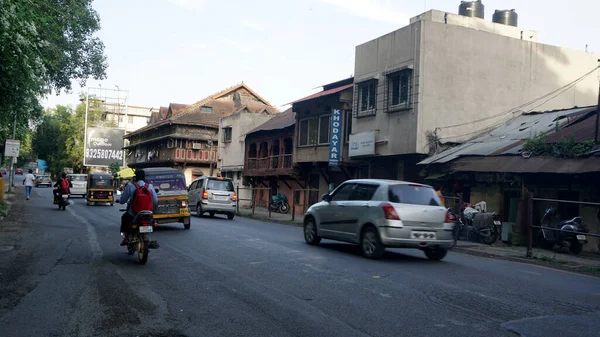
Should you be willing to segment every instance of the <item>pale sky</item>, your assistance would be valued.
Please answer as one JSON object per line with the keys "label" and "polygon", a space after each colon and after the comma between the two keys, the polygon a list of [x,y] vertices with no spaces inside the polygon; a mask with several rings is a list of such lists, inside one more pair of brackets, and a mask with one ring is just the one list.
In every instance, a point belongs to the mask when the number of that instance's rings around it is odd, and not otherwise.
{"label": "pale sky", "polygon": [[[317,91],[316,87],[353,75],[355,46],[400,28],[407,24],[410,18],[432,8],[456,14],[461,0],[230,0],[95,0],[94,7],[100,13],[102,30],[97,34],[105,43],[109,66],[106,81],[89,80],[87,85],[129,90],[129,105],[156,107],[176,103],[190,104],[242,81],[274,105],[280,106]],[[600,19],[600,0],[484,0],[486,20],[491,20],[495,9],[515,9],[519,16],[519,27],[538,31],[540,42],[580,50],[600,52]],[[45,106],[78,104],[78,92],[84,91],[75,83],[72,94],[52,95],[43,102]]]}

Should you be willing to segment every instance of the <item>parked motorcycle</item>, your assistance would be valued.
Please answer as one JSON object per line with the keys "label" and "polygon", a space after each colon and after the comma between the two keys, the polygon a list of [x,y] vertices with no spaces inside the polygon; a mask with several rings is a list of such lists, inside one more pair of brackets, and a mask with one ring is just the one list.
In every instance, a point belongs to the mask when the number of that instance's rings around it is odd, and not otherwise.
{"label": "parked motorcycle", "polygon": [[282,213],[286,213],[289,211],[290,207],[286,195],[285,195],[281,193],[277,193],[277,195],[272,196],[270,206],[271,210],[277,212]]}
{"label": "parked motorcycle", "polygon": [[475,242],[479,242],[487,244],[494,244],[501,236],[501,230],[502,222],[499,213],[492,212],[484,213],[472,208],[468,205],[463,211],[462,216],[457,215],[455,211],[449,208],[450,219],[455,223],[455,234],[457,238]]}
{"label": "parked motorcycle", "polygon": [[561,221],[554,208],[548,208],[543,217],[541,227],[555,228],[553,229],[540,229],[536,235],[536,242],[546,249],[552,249],[557,245],[561,250],[564,248],[568,248],[573,254],[577,254],[581,253],[583,246],[588,243],[585,233],[589,233],[589,227],[584,223],[583,218],[579,216],[572,219]]}
{"label": "parked motorcycle", "polygon": [[[154,220],[152,211],[142,211],[135,216],[132,222],[131,229],[128,240],[127,250],[130,255],[137,251],[139,264],[146,264],[149,253],[149,249],[158,249],[158,242],[150,240],[150,235],[153,231]],[[127,209],[120,209],[123,213]]]}

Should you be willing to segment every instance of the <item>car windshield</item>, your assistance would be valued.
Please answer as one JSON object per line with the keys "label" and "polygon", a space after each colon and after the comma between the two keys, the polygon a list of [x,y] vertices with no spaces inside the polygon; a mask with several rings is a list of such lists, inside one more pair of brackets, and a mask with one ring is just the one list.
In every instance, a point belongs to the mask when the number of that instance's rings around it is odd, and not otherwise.
{"label": "car windshield", "polygon": [[70,180],[73,181],[86,181],[86,176],[70,176]]}
{"label": "car windshield", "polygon": [[152,174],[154,175],[146,174],[146,182],[153,185],[154,188],[158,188],[160,192],[174,192],[187,191],[185,180],[185,176],[181,173],[167,173],[163,174]]}
{"label": "car windshield", "polygon": [[227,191],[232,192],[234,191],[234,187],[231,181],[229,180],[225,180],[209,179],[207,183],[207,190],[212,190]]}
{"label": "car windshield", "polygon": [[434,189],[430,187],[416,184],[410,184],[406,185],[390,185],[388,195],[390,202],[399,203],[418,205],[441,206],[441,202]]}

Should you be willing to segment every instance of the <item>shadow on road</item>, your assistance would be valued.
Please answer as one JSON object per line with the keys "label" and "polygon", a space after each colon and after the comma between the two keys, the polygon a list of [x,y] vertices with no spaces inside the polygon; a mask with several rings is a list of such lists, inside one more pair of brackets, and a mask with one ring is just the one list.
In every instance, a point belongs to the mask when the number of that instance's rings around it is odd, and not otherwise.
{"label": "shadow on road", "polygon": [[[432,261],[424,257],[419,257],[402,253],[397,250],[391,250],[387,249],[383,257],[378,261],[397,263],[436,263],[436,261]],[[351,255],[355,255],[360,258],[365,259],[362,255],[359,246],[351,244],[341,243],[336,243],[324,242],[315,248],[323,248],[345,254]],[[413,251],[421,253],[418,249]]]}

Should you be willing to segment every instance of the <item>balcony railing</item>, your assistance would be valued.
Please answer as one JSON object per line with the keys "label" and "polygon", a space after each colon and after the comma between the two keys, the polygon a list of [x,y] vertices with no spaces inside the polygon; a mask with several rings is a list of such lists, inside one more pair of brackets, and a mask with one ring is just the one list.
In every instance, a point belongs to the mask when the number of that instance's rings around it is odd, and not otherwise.
{"label": "balcony railing", "polygon": [[278,155],[260,158],[248,158],[246,161],[246,169],[251,170],[268,170],[287,169],[291,169],[293,165],[292,154],[286,154],[282,155]]}

